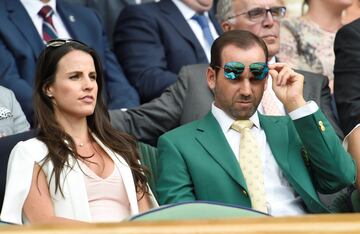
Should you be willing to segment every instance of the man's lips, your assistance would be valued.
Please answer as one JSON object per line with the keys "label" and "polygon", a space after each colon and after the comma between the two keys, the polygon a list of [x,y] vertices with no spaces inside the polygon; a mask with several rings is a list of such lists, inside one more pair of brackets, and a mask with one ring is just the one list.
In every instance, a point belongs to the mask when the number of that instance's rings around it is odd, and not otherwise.
{"label": "man's lips", "polygon": [[250,101],[236,101],[237,104],[244,106],[252,105],[252,102]]}
{"label": "man's lips", "polygon": [[267,35],[262,37],[265,41],[269,42],[270,41],[275,41],[277,38],[277,36],[273,35]]}

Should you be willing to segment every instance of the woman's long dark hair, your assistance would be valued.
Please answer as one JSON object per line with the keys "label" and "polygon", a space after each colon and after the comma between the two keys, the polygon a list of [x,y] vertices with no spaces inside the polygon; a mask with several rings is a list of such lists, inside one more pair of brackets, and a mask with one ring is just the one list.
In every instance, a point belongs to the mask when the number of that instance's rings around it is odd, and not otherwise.
{"label": "woman's long dark hair", "polygon": [[101,142],[115,152],[122,156],[129,165],[132,171],[137,192],[141,192],[144,194],[148,192],[146,173],[148,172],[145,167],[138,163],[139,157],[136,140],[128,134],[118,131],[111,127],[109,115],[101,93],[103,86],[103,72],[100,60],[98,56],[94,50],[79,42],[70,40],[64,41],[60,45],[55,43],[55,46],[48,45],[40,55],[37,61],[34,96],[34,107],[36,124],[39,129],[38,139],[45,143],[48,149],[48,153],[44,159],[43,163],[50,161],[55,165],[50,178],[55,177],[55,192],[62,191],[60,184],[60,173],[67,167],[73,168],[69,163],[69,156],[77,159],[81,157],[77,152],[75,144],[71,136],[64,131],[55,118],[53,102],[46,94],[45,89],[55,82],[55,76],[59,60],[70,51],[79,50],[89,54],[93,58],[97,75],[96,81],[98,86],[97,102],[93,114],[87,117],[88,128],[98,137]]}

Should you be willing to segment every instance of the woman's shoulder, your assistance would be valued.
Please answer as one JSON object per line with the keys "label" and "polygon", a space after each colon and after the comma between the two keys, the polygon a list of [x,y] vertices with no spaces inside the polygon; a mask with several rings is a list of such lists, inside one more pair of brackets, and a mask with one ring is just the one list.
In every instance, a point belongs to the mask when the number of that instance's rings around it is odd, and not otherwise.
{"label": "woman's shoulder", "polygon": [[11,152],[11,156],[12,155],[19,157],[24,157],[27,159],[36,160],[34,161],[39,161],[41,160],[47,155],[48,151],[47,147],[44,142],[41,141],[35,137],[25,141],[21,141],[17,143]]}

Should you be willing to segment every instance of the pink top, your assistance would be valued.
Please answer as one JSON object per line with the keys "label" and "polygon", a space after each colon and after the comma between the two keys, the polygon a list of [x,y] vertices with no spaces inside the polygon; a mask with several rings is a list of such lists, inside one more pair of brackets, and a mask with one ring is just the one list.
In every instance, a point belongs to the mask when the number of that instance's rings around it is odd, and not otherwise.
{"label": "pink top", "polygon": [[130,215],[130,204],[121,175],[118,169],[114,163],[114,169],[111,175],[104,179],[95,174],[91,169],[82,162],[80,162],[81,168],[84,172],[85,183],[88,197],[88,200],[92,222],[117,222],[122,220],[126,218]]}

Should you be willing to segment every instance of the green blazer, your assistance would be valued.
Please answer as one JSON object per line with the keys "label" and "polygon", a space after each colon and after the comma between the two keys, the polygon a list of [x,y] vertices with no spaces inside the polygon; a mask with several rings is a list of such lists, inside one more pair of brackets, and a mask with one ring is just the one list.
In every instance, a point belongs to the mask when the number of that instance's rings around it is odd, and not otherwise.
{"label": "green blazer", "polygon": [[[214,201],[251,207],[251,203],[244,178],[238,162],[214,116],[209,112],[204,118],[179,127],[161,136],[158,143],[160,171],[156,186],[160,204],[176,203],[185,201],[202,200]],[[344,150],[340,141],[333,129],[320,110],[313,114],[294,121],[287,116],[264,116],[259,114],[260,125],[264,129],[268,143],[275,158],[285,177],[304,201],[308,212],[315,213],[330,212],[320,201],[317,192],[331,193],[339,190],[354,183],[356,171],[354,162],[349,154]]]}

